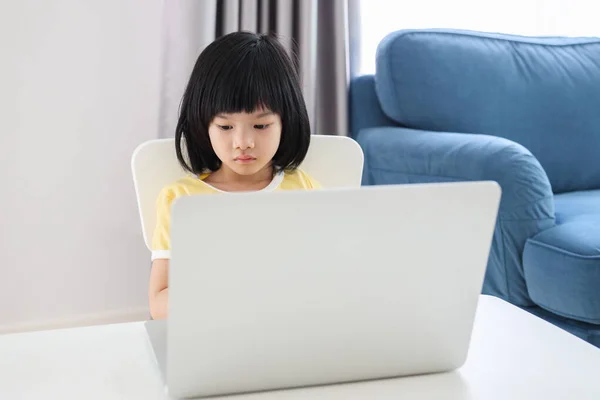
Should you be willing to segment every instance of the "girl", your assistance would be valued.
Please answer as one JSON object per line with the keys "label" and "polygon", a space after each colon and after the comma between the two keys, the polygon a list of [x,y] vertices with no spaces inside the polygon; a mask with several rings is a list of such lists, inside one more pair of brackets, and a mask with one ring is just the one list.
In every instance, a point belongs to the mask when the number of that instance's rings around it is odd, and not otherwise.
{"label": "girl", "polygon": [[[167,316],[170,245],[170,205],[178,196],[264,190],[305,190],[319,188],[318,184],[298,167],[304,159],[308,149],[311,135],[309,121],[294,64],[281,44],[274,37],[244,32],[237,32],[222,37],[210,44],[200,55],[195,65],[183,97],[175,136],[177,157],[181,165],[189,172],[188,176],[163,188],[157,200],[157,223],[153,236],[152,266],[149,289],[149,301],[152,319],[161,319]],[[182,149],[188,150],[186,158]]]}

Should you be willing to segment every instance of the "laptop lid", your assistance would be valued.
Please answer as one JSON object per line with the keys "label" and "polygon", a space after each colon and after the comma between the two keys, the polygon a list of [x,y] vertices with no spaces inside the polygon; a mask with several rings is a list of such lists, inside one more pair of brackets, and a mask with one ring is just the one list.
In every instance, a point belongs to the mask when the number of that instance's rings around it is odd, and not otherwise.
{"label": "laptop lid", "polygon": [[500,198],[500,187],[493,181],[370,187],[330,190],[183,197],[174,203],[172,215],[172,249],[168,329],[167,384],[170,394],[177,397],[208,396],[446,371],[460,367],[466,358],[477,302],[481,290]]}

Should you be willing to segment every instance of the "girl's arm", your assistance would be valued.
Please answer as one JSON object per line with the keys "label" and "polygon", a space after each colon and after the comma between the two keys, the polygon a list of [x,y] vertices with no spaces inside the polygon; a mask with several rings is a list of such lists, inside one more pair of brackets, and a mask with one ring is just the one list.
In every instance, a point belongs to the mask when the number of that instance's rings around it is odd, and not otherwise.
{"label": "girl's arm", "polygon": [[169,261],[168,259],[155,259],[152,263],[149,286],[149,302],[150,312],[153,319],[166,319],[168,312],[168,283]]}

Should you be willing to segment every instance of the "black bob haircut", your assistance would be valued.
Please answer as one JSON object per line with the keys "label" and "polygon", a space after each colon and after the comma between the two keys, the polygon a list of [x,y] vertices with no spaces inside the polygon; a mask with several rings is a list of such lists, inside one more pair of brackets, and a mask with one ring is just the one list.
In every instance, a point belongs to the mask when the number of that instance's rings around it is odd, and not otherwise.
{"label": "black bob haircut", "polygon": [[[253,112],[260,108],[267,109],[279,115],[282,122],[282,129],[279,147],[272,161],[274,171],[279,172],[284,170],[291,171],[297,168],[304,159],[309,147],[311,134],[309,120],[295,65],[292,59],[275,36],[254,34],[249,32],[235,32],[216,39],[202,51],[196,62],[182,99],[175,137],[177,158],[183,168],[195,174],[217,171],[221,166],[221,162],[213,150],[207,129],[215,116],[221,113]],[[182,146],[187,150],[189,165],[185,158]]]}

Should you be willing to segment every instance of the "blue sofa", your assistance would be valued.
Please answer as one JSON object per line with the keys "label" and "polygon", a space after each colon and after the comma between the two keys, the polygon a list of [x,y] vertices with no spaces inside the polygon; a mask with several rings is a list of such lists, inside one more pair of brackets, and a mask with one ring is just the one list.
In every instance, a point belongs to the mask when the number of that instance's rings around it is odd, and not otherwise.
{"label": "blue sofa", "polygon": [[503,192],[483,289],[484,293],[500,297],[541,317],[600,347],[600,38],[528,37],[440,29],[397,31],[385,37],[378,47],[375,74],[355,78],[350,83],[351,132],[365,152],[364,185],[476,180],[495,180],[501,185]]}

